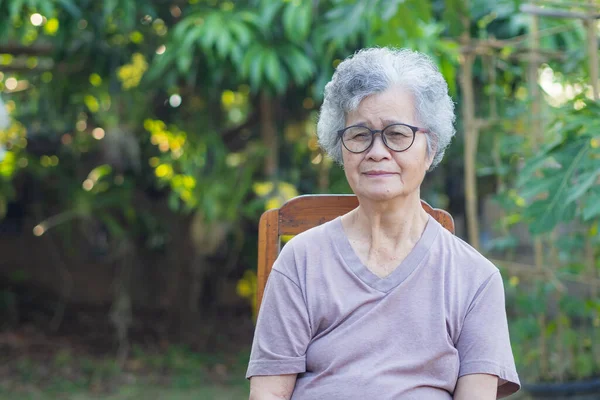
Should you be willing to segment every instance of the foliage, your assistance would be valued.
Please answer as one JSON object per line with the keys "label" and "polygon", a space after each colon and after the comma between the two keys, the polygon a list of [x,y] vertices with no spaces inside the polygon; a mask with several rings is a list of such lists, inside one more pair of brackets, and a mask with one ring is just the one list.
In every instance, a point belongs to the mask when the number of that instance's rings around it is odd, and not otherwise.
{"label": "foliage", "polygon": [[[140,249],[169,251],[165,221],[180,216],[191,220],[189,238],[198,257],[189,261],[189,270],[217,271],[217,276],[238,279],[237,293],[255,302],[254,231],[260,213],[300,193],[348,192],[344,174],[319,152],[313,125],[325,84],[342,58],[367,45],[410,47],[428,53],[436,61],[459,103],[461,99],[457,86],[461,53],[459,37],[465,30],[478,39],[516,39],[490,57],[479,59],[474,68],[478,116],[491,116],[480,137],[478,163],[482,196],[492,192],[506,214],[497,223],[501,235],[490,244],[509,258],[517,253],[519,242],[514,232],[519,225],[526,225],[559,252],[552,273],[520,284],[514,275],[507,284],[510,305],[517,304],[511,326],[517,359],[524,368],[570,356],[569,371],[558,369],[560,379],[592,373],[586,347],[574,348],[573,332],[584,332],[597,321],[596,305],[558,291],[562,281],[589,273],[590,255],[584,256],[586,243],[597,246],[600,193],[598,189],[598,106],[582,96],[557,109],[549,93],[541,115],[554,121],[540,150],[530,133],[530,91],[522,58],[528,43],[518,38],[529,30],[528,17],[518,12],[519,1],[406,0],[244,1],[40,0],[0,0],[0,15],[5,16],[0,31],[0,90],[13,124],[0,132],[0,221],[11,203],[21,202],[34,211],[39,222],[32,234],[41,235],[75,220],[109,234],[109,251],[117,254],[124,242]],[[555,34],[542,36],[542,46],[550,52],[563,51],[565,57],[546,60],[541,75],[551,70],[555,84],[581,89],[587,75],[583,49],[584,31],[575,23],[542,19],[541,28],[555,30]],[[276,174],[268,175],[260,169],[270,150],[280,154]],[[448,151],[447,162],[460,171],[461,135]],[[564,344],[557,352],[540,352],[539,338]],[[34,201],[26,200],[20,188],[26,182],[37,188]],[[217,249],[224,247],[233,270],[222,268]],[[553,228],[572,238],[559,242],[547,235]],[[265,140],[265,126],[272,126],[281,141]],[[440,167],[438,174],[455,174]],[[186,307],[176,303],[173,313]],[[154,212],[161,207],[168,208],[167,213]],[[597,250],[590,256],[597,264]]]}
{"label": "foliage", "polygon": [[560,290],[545,279],[519,280],[514,278],[506,283],[510,317],[510,329],[514,356],[524,381],[529,383],[534,382],[562,382],[586,379],[600,375],[600,365],[598,361],[600,350],[597,345],[600,341],[600,302],[597,298],[572,295]]}
{"label": "foliage", "polygon": [[[15,180],[32,179],[49,202],[36,205],[39,222],[33,233],[39,236],[76,219],[108,232],[111,251],[116,251],[124,242],[143,247],[154,241],[139,242],[139,238],[161,234],[161,223],[145,205],[164,198],[172,213],[194,216],[190,238],[199,253],[208,258],[230,236],[245,238],[237,230],[244,218],[256,223],[261,210],[275,207],[300,192],[317,192],[342,186],[343,174],[331,173],[332,180],[317,177],[329,173],[331,163],[319,153],[312,122],[324,88],[339,60],[365,45],[407,45],[431,52],[454,88],[458,49],[454,42],[437,40],[445,26],[435,19],[433,8],[421,1],[377,1],[370,4],[345,0],[316,2],[253,0],[238,2],[191,1],[186,2],[90,0],[49,2],[12,0],[0,2],[0,10],[10,23],[2,25],[0,47],[2,73],[0,83],[13,123],[0,138],[7,149],[0,168],[0,212],[9,201],[21,201],[14,193]],[[285,135],[279,149],[282,155],[276,177],[262,176],[258,169],[270,144],[260,140],[265,106],[258,100],[266,93],[279,108],[270,122]]]}
{"label": "foliage", "polygon": [[[586,53],[576,50],[585,47],[585,34],[580,22],[540,18],[541,48],[550,53],[564,53],[556,58],[547,58],[541,66],[539,84],[541,106],[539,114],[533,115],[532,82],[528,82],[527,64],[516,62],[530,42],[515,40],[492,57],[483,57],[474,67],[481,72],[476,78],[484,88],[484,95],[479,94],[478,113],[486,116],[479,143],[478,172],[483,189],[491,192],[494,202],[503,210],[503,216],[495,221],[496,238],[488,242],[487,251],[502,255],[506,261],[497,261],[504,269],[511,338],[518,369],[525,382],[548,381],[565,381],[589,378],[600,373],[598,341],[599,305],[596,294],[600,265],[598,250],[598,216],[593,207],[600,202],[596,189],[598,185],[597,115],[599,106],[589,98],[589,76]],[[531,27],[523,15],[509,18],[502,5],[493,10],[494,15],[486,13],[486,7],[478,7],[478,38],[509,38],[527,33]],[[530,257],[523,257],[523,249],[530,244],[533,251]],[[524,265],[523,259],[536,259],[537,266]],[[542,136],[535,135],[535,124],[541,124]],[[528,237],[522,228],[527,230],[534,236]]]}
{"label": "foliage", "polygon": [[[598,104],[581,94],[559,107],[550,107],[547,112],[553,120],[545,134],[545,141],[539,149],[535,150],[517,136],[504,137],[496,150],[500,158],[507,157],[507,162],[498,165],[502,170],[502,186],[495,199],[506,212],[499,224],[504,235],[493,243],[497,250],[513,255],[518,242],[512,233],[518,224],[526,226],[540,244],[542,250],[538,255],[542,260],[537,270],[522,270],[521,280],[512,271],[506,272],[512,276],[506,283],[511,333],[516,361],[526,382],[582,380],[600,374],[600,350],[597,345],[600,341],[600,303],[597,296],[598,276],[600,265],[598,226],[599,214],[594,208],[600,201],[597,191],[599,180],[597,164],[600,156],[597,131]],[[531,153],[524,163],[518,160]]]}
{"label": "foliage", "polygon": [[551,127],[549,140],[539,152],[537,156],[529,159],[521,172],[517,184],[521,190],[521,196],[528,200],[524,214],[532,229],[532,233],[537,234],[550,231],[559,223],[579,219],[583,222],[594,222],[600,218],[600,170],[598,166],[600,158],[600,105],[585,98],[578,98],[568,103],[562,109],[557,111],[557,116]]}
{"label": "foliage", "polygon": [[209,398],[216,399],[247,398],[248,384],[243,378],[248,356],[246,352],[236,355],[209,354],[197,353],[183,346],[170,345],[161,350],[148,351],[135,346],[127,364],[122,369],[113,359],[78,353],[71,348],[61,347],[52,352],[47,359],[41,362],[26,354],[5,363],[5,379],[0,380],[0,399],[26,398],[39,399],[72,398],[91,399],[100,397],[108,399],[168,398],[179,399]]}
{"label": "foliage", "polygon": [[[600,374],[600,350],[597,345],[600,341],[600,301],[596,295],[598,283],[594,282],[600,270],[600,257],[596,250],[600,242],[598,232],[600,193],[598,189],[600,181],[600,172],[598,165],[600,142],[598,119],[600,107],[595,101],[579,96],[556,111],[554,120],[548,133],[550,140],[542,147],[537,155],[526,162],[517,179],[521,195],[526,201],[522,209],[523,220],[528,224],[532,233],[538,235],[554,231],[548,242],[554,249],[546,267],[547,272],[555,281],[546,279],[533,281],[537,288],[527,295],[517,296],[518,309],[524,311],[524,317],[516,321],[514,327],[522,352],[522,362],[526,365],[535,365],[538,379],[547,380],[567,380],[587,378]],[[557,284],[575,278],[583,278],[583,291],[574,290]],[[536,328],[534,314],[547,319]],[[540,310],[529,310],[524,306],[534,301]],[[587,277],[591,278],[591,282],[584,284]],[[540,341],[553,344],[545,346]],[[554,303],[555,311],[549,307]]]}

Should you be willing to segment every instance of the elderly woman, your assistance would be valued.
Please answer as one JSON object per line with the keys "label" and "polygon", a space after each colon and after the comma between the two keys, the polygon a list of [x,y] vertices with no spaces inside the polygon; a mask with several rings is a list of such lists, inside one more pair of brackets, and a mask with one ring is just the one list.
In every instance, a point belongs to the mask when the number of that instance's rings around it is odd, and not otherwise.
{"label": "elderly woman", "polygon": [[258,319],[247,375],[251,380],[250,400],[284,399],[305,400],[396,399],[442,400],[453,399],[495,399],[518,391],[519,384],[509,340],[502,279],[497,268],[470,246],[446,230],[420,207],[420,186],[426,173],[438,165],[453,135],[454,108],[445,80],[429,58],[414,51],[378,48],[361,50],[340,64],[325,89],[325,96],[318,123],[318,136],[323,149],[344,168],[346,179],[361,204],[353,211],[295,237],[282,250],[269,277]]}

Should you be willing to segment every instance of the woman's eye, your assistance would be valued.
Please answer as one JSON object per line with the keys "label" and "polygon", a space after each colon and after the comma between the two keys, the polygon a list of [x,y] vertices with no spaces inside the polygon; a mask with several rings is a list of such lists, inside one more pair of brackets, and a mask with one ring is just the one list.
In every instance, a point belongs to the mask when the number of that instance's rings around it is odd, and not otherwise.
{"label": "woman's eye", "polygon": [[390,136],[407,136],[406,132],[398,131],[389,131],[385,133]]}
{"label": "woman's eye", "polygon": [[368,139],[370,135],[366,132],[359,132],[357,133],[353,133],[350,135],[350,139],[353,140],[363,140]]}

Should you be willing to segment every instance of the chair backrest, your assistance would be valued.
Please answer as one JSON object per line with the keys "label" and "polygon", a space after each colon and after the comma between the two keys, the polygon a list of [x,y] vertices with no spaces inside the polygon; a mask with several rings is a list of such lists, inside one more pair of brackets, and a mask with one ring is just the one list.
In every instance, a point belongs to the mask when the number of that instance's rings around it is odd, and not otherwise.
{"label": "chair backrest", "polygon": [[[257,284],[257,306],[260,307],[267,280],[280,249],[280,236],[285,235],[296,235],[345,214],[358,206],[358,198],[354,195],[302,195],[294,198],[285,203],[281,208],[268,210],[260,217],[259,230]],[[454,222],[452,216],[444,210],[433,208],[421,199],[424,210],[434,218],[443,226],[454,234]]]}

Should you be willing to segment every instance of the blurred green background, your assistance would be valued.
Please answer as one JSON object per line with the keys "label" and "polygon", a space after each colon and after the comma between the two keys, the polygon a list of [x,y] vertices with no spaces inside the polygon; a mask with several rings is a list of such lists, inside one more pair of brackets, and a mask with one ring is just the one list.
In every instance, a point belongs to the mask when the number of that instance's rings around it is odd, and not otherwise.
{"label": "blurred green background", "polygon": [[583,382],[600,376],[600,259],[598,225],[600,218],[600,109],[596,101],[598,89],[597,1],[372,0],[235,0],[0,0],[0,399],[134,399],[246,399],[248,386],[244,378],[255,314],[257,231],[260,214],[299,194],[350,193],[341,169],[320,152],[314,127],[324,88],[340,60],[366,46],[408,47],[429,54],[439,66],[457,104],[457,135],[441,166],[426,177],[422,198],[453,213],[459,234],[495,262],[504,274],[513,349],[522,380],[527,383]]}

